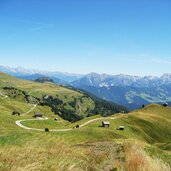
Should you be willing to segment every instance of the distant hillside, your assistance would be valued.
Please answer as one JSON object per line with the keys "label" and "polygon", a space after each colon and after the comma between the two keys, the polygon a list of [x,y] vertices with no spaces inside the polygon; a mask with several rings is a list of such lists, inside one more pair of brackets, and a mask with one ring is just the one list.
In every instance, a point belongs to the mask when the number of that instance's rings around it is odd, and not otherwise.
{"label": "distant hillside", "polygon": [[105,100],[96,96],[88,91],[85,90],[72,87],[72,86],[65,85],[63,86],[72,90],[74,90],[78,92],[83,93],[89,97],[91,97],[95,103],[95,108],[90,115],[99,114],[103,116],[108,116],[112,114],[113,113],[126,113],[130,110],[124,106],[120,105],[116,103]]}
{"label": "distant hillside", "polygon": [[67,87],[58,86],[58,85],[52,83],[52,80],[46,77],[40,78],[38,81],[43,83],[37,83],[30,81],[26,81],[15,78],[2,73],[0,73],[0,89],[3,93],[4,94],[11,98],[21,102],[34,103],[44,106],[49,106],[55,114],[57,114],[62,117],[62,118],[70,121],[74,121],[79,120],[87,116],[96,115],[94,114],[108,115],[119,112],[127,109],[125,109],[125,108],[116,104],[115,105],[107,102],[103,103],[105,105],[97,105],[97,101],[93,100],[91,97],[86,94],[82,92],[70,89]]}
{"label": "distant hillside", "polygon": [[119,104],[123,105],[131,109],[136,109],[140,108],[143,104],[158,103],[168,102],[171,101],[171,87],[170,89],[171,81],[171,75],[167,74],[165,74],[159,78],[160,77],[138,77],[122,75],[113,76],[105,75],[106,74],[101,75],[94,73],[88,75],[83,78],[72,83],[72,85],[78,88],[82,89],[91,93],[95,95],[100,98]]}
{"label": "distant hillside", "polygon": [[42,71],[34,69],[27,69],[20,67],[16,67],[14,68],[6,66],[1,65],[0,67],[0,71],[7,74],[20,78],[28,80],[33,80],[39,78],[37,77],[35,78],[36,75],[51,77],[56,78],[62,80],[66,82],[72,82],[79,79],[83,77],[83,75],[79,74],[73,74],[62,72],[56,72],[46,71]]}
{"label": "distant hillside", "polygon": [[[35,74],[31,75],[26,75],[18,76],[16,77],[24,80],[38,81],[36,82],[46,82],[46,79],[52,80],[49,82],[53,82],[60,85],[66,85],[70,84],[62,80],[55,77],[50,77],[39,74]],[[43,80],[44,78],[44,81]]]}
{"label": "distant hillside", "polygon": [[54,83],[53,79],[52,79],[48,77],[40,77],[34,80],[35,82],[44,83],[49,82]]}
{"label": "distant hillside", "polygon": [[171,91],[170,86],[164,86],[151,88],[147,88],[127,87],[118,86],[106,87],[99,87],[99,88],[91,86],[80,86],[79,88],[87,91],[95,95],[100,98],[113,102],[120,104],[127,107],[131,109],[136,109],[140,108],[143,104],[158,103],[162,103],[171,101]]}

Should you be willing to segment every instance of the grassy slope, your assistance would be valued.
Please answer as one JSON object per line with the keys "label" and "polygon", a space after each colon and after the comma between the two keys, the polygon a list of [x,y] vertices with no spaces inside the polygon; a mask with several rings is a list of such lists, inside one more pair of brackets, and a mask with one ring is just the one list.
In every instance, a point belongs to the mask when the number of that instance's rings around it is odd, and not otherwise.
{"label": "grassy slope", "polygon": [[[149,105],[143,109],[132,112],[128,114],[121,114],[117,116],[115,120],[110,120],[111,125],[108,131],[119,135],[122,137],[142,140],[148,143],[154,144],[155,143],[158,145],[164,146],[164,143],[167,144],[169,150],[171,150],[171,148],[169,148],[169,144],[171,140],[171,108],[166,108],[159,105]],[[51,128],[72,127],[76,125],[76,124],[80,124],[94,118],[101,117],[97,115],[97,116],[90,117],[73,124],[65,123],[61,122],[63,121],[55,122],[53,119],[45,121],[29,121],[23,122],[26,126],[42,128],[47,127]],[[101,127],[101,121],[97,121],[92,123],[88,126],[90,130],[91,129],[95,129],[93,130],[96,131],[102,132],[105,130]],[[125,127],[125,131],[120,131],[116,130],[117,127],[122,125],[126,126]],[[86,129],[88,128],[82,128],[82,130]],[[106,120],[105,117],[104,120]]]}
{"label": "grassy slope", "polygon": [[[19,102],[14,102],[10,107],[11,101],[10,99],[0,99],[0,123],[1,127],[0,132],[1,133],[0,140],[0,164],[0,170],[16,170],[20,168],[30,170],[41,170],[44,168],[54,170],[58,169],[59,170],[67,169],[73,166],[75,170],[84,170],[87,168],[90,170],[103,170],[106,164],[110,168],[115,168],[114,165],[113,160],[117,161],[117,168],[121,167],[125,161],[124,157],[127,153],[125,149],[129,140],[134,139],[141,140],[141,142],[155,143],[159,147],[167,147],[166,151],[171,149],[169,144],[170,140],[169,136],[164,136],[170,134],[170,120],[171,108],[164,108],[158,105],[151,105],[141,110],[124,115],[125,114],[119,114],[116,116],[116,120],[110,120],[111,124],[110,129],[105,129],[101,127],[101,121],[97,121],[85,127],[70,132],[60,133],[43,133],[26,131],[16,126],[15,121],[22,118],[31,118],[32,113],[23,117],[11,116],[11,111],[16,107],[18,108],[23,107],[22,113],[26,111],[30,108],[30,104],[26,104]],[[43,128],[47,126],[53,128],[61,128],[75,126],[75,124],[80,124],[91,119],[99,117],[97,116],[90,117],[73,124],[71,124],[59,118],[59,123],[53,120],[53,114],[48,107],[39,106],[36,110],[44,112],[51,120],[45,121],[33,121],[23,122],[25,125]],[[146,150],[154,159],[156,156],[169,163],[171,156],[155,147],[147,146]],[[120,125],[124,125],[126,129],[123,131],[117,131],[116,128]],[[27,159],[24,160],[16,160],[16,156],[20,159],[23,157]],[[163,124],[163,116],[168,118]],[[110,153],[112,160],[107,157]],[[108,148],[112,149],[111,154],[108,150]],[[166,134],[160,137],[161,132],[162,133]],[[60,161],[64,161],[63,165]],[[119,156],[119,159],[114,158]],[[42,162],[37,162],[38,159]],[[7,152],[11,154],[9,156]],[[55,161],[57,165],[54,165]]]}
{"label": "grassy slope", "polygon": [[[1,91],[2,87],[8,86],[17,88],[18,89],[24,91],[29,95],[42,99],[43,96],[47,95],[52,96],[55,98],[61,99],[66,106],[66,109],[76,110],[80,115],[86,115],[86,111],[89,110],[89,111],[94,109],[95,105],[93,100],[89,97],[84,97],[84,94],[77,92],[73,90],[62,87],[52,83],[48,83],[40,84],[42,83],[37,83],[30,81],[21,80],[10,76],[0,72],[0,89]],[[77,99],[77,104],[76,109],[72,108],[70,104],[70,103],[74,101],[74,99]],[[19,98],[15,100],[22,101],[24,101],[19,99],[21,97],[17,97]],[[82,102],[79,101],[80,97],[82,100]]]}
{"label": "grassy slope", "polygon": [[[70,132],[52,133],[28,131],[20,128],[15,125],[15,120],[32,118],[33,112],[32,112],[26,116],[12,116],[11,113],[13,110],[17,110],[23,113],[29,110],[34,105],[25,103],[8,98],[4,99],[0,96],[0,170],[80,170],[108,170],[116,168],[123,170],[126,168],[132,170],[138,170],[137,168],[142,162],[136,164],[137,160],[132,157],[128,158],[126,156],[140,156],[141,160],[145,161],[145,164],[154,162],[160,163],[159,169],[163,171],[166,167],[168,171],[169,166],[163,166],[163,161],[169,163],[171,160],[169,153],[171,150],[171,109],[156,105],[149,105],[143,109],[132,112],[128,114],[117,114],[115,120],[110,120],[111,124],[110,128],[105,129],[101,127],[101,121],[97,121],[87,126]],[[40,111],[50,118],[50,120],[44,121],[31,121],[23,122],[23,124],[37,128],[43,128],[47,127],[52,128],[59,128],[72,127],[78,124],[84,123],[86,121],[100,116],[90,117],[73,124],[71,124],[59,118],[59,122],[54,121],[54,116],[49,107],[38,106],[34,111]],[[22,81],[18,86],[21,87],[25,86],[30,91],[32,87],[37,86],[35,83]],[[145,153],[140,148],[142,143],[151,158],[147,157]],[[115,130],[119,125],[124,125],[126,129],[122,131]],[[134,150],[128,151],[129,147],[139,149],[134,155]],[[12,80],[14,86],[16,86],[18,80]],[[61,96],[66,92],[61,89]],[[51,89],[47,89],[48,93],[51,93]],[[53,94],[53,85],[46,85],[48,86],[52,86],[52,92]],[[156,158],[160,158],[160,162]],[[151,169],[151,171],[156,170],[156,169]],[[80,95],[76,93],[75,96]],[[150,145],[146,145],[147,142]]]}

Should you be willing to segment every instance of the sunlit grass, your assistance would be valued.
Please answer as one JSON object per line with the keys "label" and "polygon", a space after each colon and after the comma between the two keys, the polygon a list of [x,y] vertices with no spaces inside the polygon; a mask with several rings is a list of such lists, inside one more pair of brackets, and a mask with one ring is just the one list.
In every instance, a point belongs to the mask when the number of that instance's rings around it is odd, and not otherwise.
{"label": "sunlit grass", "polygon": [[[165,108],[159,105],[150,105],[142,109],[126,114],[119,114],[113,115],[114,119],[104,118],[101,120],[97,120],[83,127],[66,132],[40,132],[24,130],[16,125],[14,121],[25,119],[31,119],[35,112],[39,112],[43,114],[43,117],[48,117],[50,120],[23,121],[22,124],[29,127],[40,128],[58,129],[65,128],[73,128],[93,119],[102,117],[98,115],[90,117],[74,123],[71,123],[62,119],[57,115],[54,114],[49,107],[37,105],[35,109],[28,114],[23,116],[12,115],[12,111],[18,111],[22,114],[30,110],[34,104],[30,104],[10,98],[4,99],[0,98],[0,170],[6,171],[11,170],[19,171],[22,170],[34,171],[41,170],[72,170],[76,171],[113,170],[124,170],[137,171],[141,170],[150,171],[169,171],[170,167],[171,135],[171,108]],[[82,96],[81,94],[61,87],[57,87],[52,84],[46,84],[44,85],[26,81],[19,81],[10,76],[9,86],[10,85],[16,86],[39,98],[43,94],[51,94],[56,95],[56,93],[67,101],[71,99],[74,96]],[[102,121],[110,121],[110,128],[102,128]],[[116,129],[120,126],[124,126],[126,130],[120,131]],[[9,80],[9,76],[4,76],[3,74],[4,79]],[[1,88],[5,85],[2,81]],[[58,121],[53,120],[57,117]],[[88,105],[92,105],[90,101]]]}

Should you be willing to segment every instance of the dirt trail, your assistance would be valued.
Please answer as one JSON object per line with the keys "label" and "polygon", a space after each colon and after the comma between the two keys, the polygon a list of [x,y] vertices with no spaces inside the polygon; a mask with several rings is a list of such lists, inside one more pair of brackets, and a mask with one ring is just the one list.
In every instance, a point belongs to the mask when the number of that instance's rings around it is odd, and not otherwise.
{"label": "dirt trail", "polygon": [[20,115],[22,116],[26,115],[33,111],[37,106],[37,104],[35,104],[30,110]]}
{"label": "dirt trail", "polygon": [[[43,120],[48,120],[48,118],[39,118],[35,119],[29,119],[19,120],[15,122],[17,126],[21,127],[22,128],[27,130],[40,131],[45,131],[45,129],[30,128],[30,127],[25,126],[22,124],[21,123],[21,122],[26,121],[35,121],[36,119],[36,121],[40,120],[38,121]],[[100,117],[102,118],[96,118],[88,121],[80,125],[79,124],[79,128],[83,127],[93,122],[102,120],[106,119],[107,120],[113,120],[116,118],[114,117],[104,117],[106,118]],[[73,128],[68,128],[66,129],[51,129],[48,131],[55,132],[64,132],[74,130]]]}
{"label": "dirt trail", "polygon": [[3,94],[1,90],[0,93],[0,95],[4,97],[1,98],[4,99],[8,98],[8,96]]}

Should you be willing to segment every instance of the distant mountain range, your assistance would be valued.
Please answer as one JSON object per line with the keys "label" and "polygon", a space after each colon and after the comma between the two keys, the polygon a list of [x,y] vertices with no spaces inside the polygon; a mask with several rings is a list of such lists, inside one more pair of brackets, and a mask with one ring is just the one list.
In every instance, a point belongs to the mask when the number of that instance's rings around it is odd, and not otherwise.
{"label": "distant mountain range", "polygon": [[126,86],[133,87],[152,87],[171,84],[171,74],[164,74],[160,77],[154,76],[147,76],[143,77],[139,76],[134,76],[119,74],[121,75],[110,75],[102,74],[102,75],[95,73],[91,73],[82,78],[73,82],[72,85],[77,87],[78,86],[82,85],[86,86],[103,87],[108,87],[119,86],[128,87]]}
{"label": "distant mountain range", "polygon": [[19,78],[30,80],[35,80],[40,78],[47,77],[51,78],[54,82],[58,84],[69,85],[77,88],[82,89],[95,95],[103,99],[123,105],[131,109],[136,109],[140,107],[144,104],[155,103],[171,102],[171,74],[164,74],[160,77],[154,76],[143,76],[145,77],[138,76],[122,75],[124,74],[116,75],[111,75],[103,74],[91,73],[87,75],[63,73],[59,72],[48,72],[33,70],[26,70],[22,68],[12,68],[8,67],[0,66],[0,71],[10,74]]}
{"label": "distant mountain range", "polygon": [[80,79],[76,81],[72,82],[72,86],[85,90],[97,96],[106,100],[121,104],[131,109],[135,109],[140,108],[143,104],[156,103],[170,102],[171,100],[171,74],[164,74],[160,77],[147,76],[143,77],[138,76],[122,75],[115,75],[113,76],[104,74],[100,75],[96,73],[91,73]]}
{"label": "distant mountain range", "polygon": [[50,77],[54,79],[58,78],[57,79],[61,82],[66,82],[64,83],[68,82],[69,83],[79,79],[83,77],[85,75],[78,74],[74,74],[63,72],[59,72],[43,71],[37,70],[25,69],[21,67],[18,67],[14,68],[6,66],[0,65],[0,71],[6,73],[10,75],[15,76],[19,78],[30,80],[34,80],[45,76]]}

